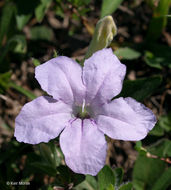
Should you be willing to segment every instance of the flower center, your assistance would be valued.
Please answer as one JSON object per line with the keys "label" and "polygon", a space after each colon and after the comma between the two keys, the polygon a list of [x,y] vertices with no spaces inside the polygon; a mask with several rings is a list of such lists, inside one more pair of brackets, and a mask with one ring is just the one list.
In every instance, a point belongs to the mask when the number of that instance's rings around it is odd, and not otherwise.
{"label": "flower center", "polygon": [[73,113],[75,116],[76,117],[82,119],[82,120],[85,119],[91,118],[91,116],[92,116],[90,107],[85,105],[85,100],[83,100],[82,106],[75,106]]}

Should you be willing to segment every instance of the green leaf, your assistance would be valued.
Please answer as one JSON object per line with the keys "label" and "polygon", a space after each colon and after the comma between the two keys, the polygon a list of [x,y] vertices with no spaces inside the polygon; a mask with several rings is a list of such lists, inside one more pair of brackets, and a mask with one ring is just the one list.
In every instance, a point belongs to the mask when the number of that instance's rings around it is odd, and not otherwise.
{"label": "green leaf", "polygon": [[151,190],[166,190],[169,186],[170,184],[171,186],[171,167],[167,169],[159,178],[153,186]]}
{"label": "green leaf", "polygon": [[161,128],[159,124],[159,122],[157,122],[157,123],[153,129],[151,130],[149,134],[151,135],[158,136],[163,136],[164,134],[164,129]]}
{"label": "green leaf", "polygon": [[49,28],[45,26],[34,26],[36,27],[32,27],[30,31],[31,33],[31,40],[44,40],[51,41],[53,38],[53,31]]}
{"label": "green leaf", "polygon": [[32,162],[31,164],[30,162],[30,167],[34,168],[34,169],[38,171],[36,172],[42,172],[51,176],[54,176],[55,178],[57,171],[56,173],[56,169],[53,167],[43,162]]}
{"label": "green leaf", "polygon": [[18,53],[22,54],[26,52],[27,48],[26,40],[24,35],[14,35],[13,37],[9,39],[5,47],[0,50],[1,51],[0,62],[0,68],[3,70],[0,72],[4,71],[4,72],[8,70],[10,69],[7,67],[9,67],[8,62],[5,58],[7,57],[8,53],[9,52]]}
{"label": "green leaf", "polygon": [[27,47],[26,37],[23,35],[16,35],[12,37],[8,42],[8,44],[11,46],[11,50],[15,53],[22,53],[20,54],[26,53]]}
{"label": "green leaf", "polygon": [[3,67],[3,63],[5,62],[3,62],[5,57],[9,51],[13,51],[15,53],[25,53],[27,48],[26,40],[24,35],[15,35],[10,39],[9,39],[5,47],[4,49],[3,47],[0,58],[0,63],[1,67]]}
{"label": "green leaf", "polygon": [[141,53],[133,49],[128,47],[123,47],[125,48],[120,48],[113,53],[120,59],[131,60],[139,58],[141,55]]}
{"label": "green leaf", "polygon": [[115,187],[111,184],[105,189],[108,190],[115,190]]}
{"label": "green leaf", "polygon": [[41,143],[39,144],[40,152],[43,159],[44,157],[44,160],[48,163],[46,164],[50,165],[55,168],[56,167],[56,163],[55,158],[50,146],[51,142],[49,143],[44,144],[46,143]]}
{"label": "green leaf", "polygon": [[115,180],[115,186],[117,187],[121,184],[123,179],[123,175],[124,173],[122,168],[117,168],[114,170]]}
{"label": "green leaf", "polygon": [[105,165],[102,170],[98,173],[98,184],[99,190],[103,190],[107,188],[110,184],[114,185],[115,183],[115,177],[114,173],[110,167],[106,165]]}
{"label": "green leaf", "polygon": [[[162,69],[162,67],[167,67],[171,68],[171,59],[170,61],[171,56],[169,55],[170,54],[166,55],[167,51],[169,53],[166,49],[165,55],[164,53],[162,56],[161,51],[157,54],[152,53],[152,52],[147,51],[146,50],[144,59],[146,63],[146,64],[150,66],[155,68]],[[171,49],[171,48],[169,49],[170,51]]]}
{"label": "green leaf", "polygon": [[39,6],[35,9],[35,13],[37,21],[40,22],[43,20],[44,16],[52,1],[53,0],[41,0],[41,4],[39,4]]}
{"label": "green leaf", "polygon": [[40,4],[35,10],[35,12],[36,18],[39,23],[42,22],[43,19],[45,14],[46,6],[45,8],[43,4]]}
{"label": "green leaf", "polygon": [[103,0],[102,4],[101,13],[101,18],[103,18],[103,17],[111,14],[115,12],[115,11],[119,6],[122,2],[124,0]]}
{"label": "green leaf", "polygon": [[171,68],[171,47],[166,46],[155,43],[154,44],[150,44],[148,48],[148,51],[145,52],[145,56],[144,59],[146,63],[147,64],[152,67],[160,69],[163,67],[166,67]]}
{"label": "green leaf", "polygon": [[132,183],[128,182],[130,183],[127,183],[123,185],[121,187],[120,186],[118,190],[132,190],[133,186]]}
{"label": "green leaf", "polygon": [[149,96],[157,90],[160,85],[162,81],[162,78],[159,76],[152,76],[154,77],[142,78],[144,79],[139,79],[132,81],[130,80],[124,81],[123,86],[123,88],[120,94],[119,93],[119,97],[131,97],[137,100],[138,101],[142,101],[147,97]]}
{"label": "green leaf", "polygon": [[171,141],[167,139],[162,139],[160,140],[154,144],[152,145],[147,149],[150,153],[160,157],[171,157]]}
{"label": "green leaf", "polygon": [[159,123],[160,127],[166,131],[166,132],[170,132],[171,130],[171,113],[170,111],[168,115],[164,115],[159,118]]}
{"label": "green leaf", "polygon": [[36,98],[38,96],[35,95],[31,92],[27,90],[20,86],[19,86],[13,82],[9,82],[11,83],[9,84],[11,88],[13,88],[19,92],[23,94],[32,100]]}
{"label": "green leaf", "polygon": [[85,181],[84,181],[76,187],[74,188],[77,190],[97,190],[97,187],[98,185],[96,180],[95,177],[94,177],[90,175],[86,175],[86,177]]}
{"label": "green leaf", "polygon": [[9,86],[10,79],[11,75],[11,72],[8,72],[0,74],[0,93],[4,93],[5,91]]}
{"label": "green leaf", "polygon": [[37,59],[33,58],[33,63],[35,67],[40,65],[40,61]]}
{"label": "green leaf", "polygon": [[145,156],[147,155],[139,154],[139,155],[135,163],[134,169],[133,172],[133,184],[135,189],[138,190],[144,190],[144,189],[148,190],[152,190],[152,186],[156,188],[156,183],[159,183],[164,186],[166,185],[167,187],[168,183],[168,179],[166,179],[166,181],[162,183],[157,181],[159,178],[159,176],[165,176],[166,174],[162,173],[166,171],[167,166],[166,162],[165,162],[159,159],[162,158],[164,158],[171,157],[171,141],[170,141],[167,139],[162,139],[160,140],[154,144],[148,147],[147,148],[147,152],[151,153],[150,154],[155,156],[157,158],[149,158]]}
{"label": "green leaf", "polygon": [[169,11],[170,3],[171,5],[171,0],[160,0],[157,5],[153,7],[154,11],[153,14],[153,18],[151,20],[148,31],[147,37],[147,41],[153,41],[157,40],[160,36],[167,23],[167,17],[164,15],[168,15]]}
{"label": "green leaf", "polygon": [[30,14],[26,14],[28,15],[16,15],[17,28],[20,30],[22,30],[25,25],[27,24],[30,19],[32,15]]}
{"label": "green leaf", "polygon": [[152,52],[146,51],[145,54],[144,61],[145,59],[146,64],[150,66],[155,68],[162,69],[161,63],[163,62],[163,58],[161,57],[156,57]]}
{"label": "green leaf", "polygon": [[40,150],[41,156],[47,164],[48,164],[55,168],[61,164],[61,158],[60,153],[56,144],[52,141],[48,142],[50,143],[41,143],[38,145]]}
{"label": "green leaf", "polygon": [[135,147],[135,148],[138,152],[141,151],[142,147],[142,142],[141,141],[137,141]]}
{"label": "green leaf", "polygon": [[61,165],[57,167],[58,175],[57,177],[60,184],[64,185],[66,184],[73,183],[74,186],[76,186],[81,183],[81,182],[85,180],[85,176],[81,174],[77,174],[71,171],[67,166]]}
{"label": "green leaf", "polygon": [[151,135],[160,136],[164,135],[164,132],[168,133],[171,132],[171,112],[167,115],[160,116],[156,125],[150,133]]}
{"label": "green leaf", "polygon": [[50,186],[49,185],[47,190],[54,190],[54,188]]}
{"label": "green leaf", "polygon": [[35,9],[38,5],[39,4],[39,0],[35,1],[36,0],[24,0],[24,2],[23,4],[23,0],[15,0],[17,8],[17,14],[16,16],[17,28],[20,30],[24,29],[23,28],[28,22],[31,18],[33,14]]}
{"label": "green leaf", "polygon": [[49,145],[51,150],[53,154],[53,158],[56,166],[59,166],[60,165],[62,160],[64,160],[64,159],[61,149],[58,147],[57,146],[53,141],[47,144]]}
{"label": "green leaf", "polygon": [[133,185],[135,189],[136,190],[142,190],[146,189],[147,190],[151,190],[151,188],[161,174],[164,170],[166,165],[165,164],[164,162],[158,159],[148,158],[144,155],[142,155],[140,154],[137,159],[135,163],[135,165],[133,171]]}
{"label": "green leaf", "polygon": [[6,3],[4,7],[3,7],[1,19],[0,24],[0,46],[2,45],[2,41],[4,37],[8,32],[10,28],[10,24],[12,20],[13,14],[14,16],[15,9],[16,9],[14,4],[12,3]]}

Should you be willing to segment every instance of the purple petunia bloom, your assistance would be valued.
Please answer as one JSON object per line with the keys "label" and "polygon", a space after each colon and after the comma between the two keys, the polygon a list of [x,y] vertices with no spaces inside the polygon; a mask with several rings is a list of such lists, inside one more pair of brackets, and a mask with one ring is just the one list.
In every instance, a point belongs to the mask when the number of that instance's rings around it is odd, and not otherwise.
{"label": "purple petunia bloom", "polygon": [[49,61],[41,65],[36,67],[35,76],[40,84],[42,89],[53,97],[42,96],[24,105],[16,119],[15,136],[18,141],[33,144],[37,144],[41,142],[46,142],[57,137],[61,132],[60,139],[60,145],[65,157],[66,164],[76,173],[96,175],[105,163],[107,144],[105,138],[105,134],[113,139],[137,141],[143,139],[156,123],[156,119],[151,110],[147,108],[142,104],[131,98],[118,98],[111,101],[112,98],[120,93],[122,88],[122,84],[126,71],[126,66],[120,63],[118,59],[113,53],[111,49],[103,49],[95,53],[89,58],[85,60],[83,69],[78,63],[67,57],[60,56]]}

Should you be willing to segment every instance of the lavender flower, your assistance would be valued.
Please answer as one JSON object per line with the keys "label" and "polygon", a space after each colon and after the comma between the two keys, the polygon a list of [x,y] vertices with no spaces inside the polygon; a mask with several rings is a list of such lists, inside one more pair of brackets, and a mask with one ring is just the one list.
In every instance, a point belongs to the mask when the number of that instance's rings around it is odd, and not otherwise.
{"label": "lavender flower", "polygon": [[117,57],[113,53],[111,49],[103,49],[95,53],[85,61],[83,68],[74,61],[67,57],[60,56],[49,61],[37,67],[35,71],[35,76],[40,84],[42,89],[53,97],[41,96],[29,103],[25,104],[16,119],[15,136],[19,142],[23,142],[33,144],[37,144],[41,142],[46,142],[57,137],[61,132],[60,139],[60,145],[65,157],[66,164],[76,173],[96,175],[105,163],[107,144],[105,138],[105,134],[113,139],[137,141],[143,139],[156,123],[156,119],[152,111],[147,108],[142,104],[131,98],[118,98],[111,101],[113,97],[119,94],[122,88],[122,83],[125,75],[126,69],[125,65],[121,64]]}

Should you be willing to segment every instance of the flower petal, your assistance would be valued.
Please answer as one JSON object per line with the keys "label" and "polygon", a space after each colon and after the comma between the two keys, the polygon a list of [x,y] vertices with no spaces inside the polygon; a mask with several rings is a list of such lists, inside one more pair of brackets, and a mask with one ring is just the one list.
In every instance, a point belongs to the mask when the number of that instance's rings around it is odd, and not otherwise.
{"label": "flower petal", "polygon": [[100,111],[96,121],[99,129],[110,137],[114,139],[125,140],[133,140],[137,141],[143,139],[147,134],[154,126],[156,122],[156,118],[152,111],[146,107],[142,104],[131,98],[120,98],[113,100],[111,103],[103,105]]}
{"label": "flower petal", "polygon": [[16,119],[15,128],[15,132],[14,136],[16,137],[19,142],[23,142],[31,144],[37,144],[41,142],[47,142],[52,139],[58,136],[59,134],[64,128],[68,123],[68,120],[71,119],[71,107],[68,105],[60,101],[57,101],[49,97],[45,96],[41,96],[30,102],[24,105],[21,111],[17,117]]}
{"label": "flower petal", "polygon": [[70,126],[66,127],[60,136],[60,145],[65,157],[66,164],[75,172],[78,173],[96,175],[102,167],[103,167],[105,163],[107,144],[105,140],[104,134],[98,130],[96,124],[94,123],[88,119],[82,120],[78,119],[73,122]]}
{"label": "flower petal", "polygon": [[54,99],[61,100],[66,103],[73,103],[74,99],[77,103],[82,103],[85,92],[85,88],[82,82],[82,69],[80,65],[71,59],[67,57],[63,56],[59,56],[59,57],[52,59],[45,63],[41,65],[36,67],[35,74],[36,79],[37,79],[40,84],[42,89],[46,91],[48,94],[52,95]]}
{"label": "flower petal", "polygon": [[102,104],[108,100],[110,100],[115,96],[119,94],[122,88],[122,82],[124,78],[126,71],[126,66],[120,63],[120,62],[117,57],[113,54],[112,49],[105,49],[98,51],[92,55],[89,59],[85,60],[84,66],[83,69],[83,83],[85,84],[86,88],[86,100],[89,104],[93,99],[93,103],[94,102]]}

